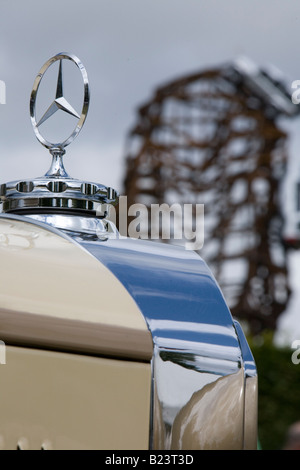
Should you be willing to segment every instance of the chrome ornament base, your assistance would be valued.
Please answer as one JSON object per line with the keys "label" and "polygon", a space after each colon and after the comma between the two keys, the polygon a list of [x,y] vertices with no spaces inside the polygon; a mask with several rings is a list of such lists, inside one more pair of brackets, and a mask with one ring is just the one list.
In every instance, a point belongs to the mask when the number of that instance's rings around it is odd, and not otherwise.
{"label": "chrome ornament base", "polygon": [[[84,182],[71,178],[49,178],[47,176],[30,180],[9,182],[0,186],[0,196],[2,204],[2,212],[19,213],[25,211],[31,211],[36,212],[48,210],[65,211],[74,211],[91,215],[101,214],[101,209],[99,206],[103,204],[110,205],[116,205],[118,201],[118,193],[113,189],[96,183],[88,182]],[[103,217],[107,214],[103,213]]]}

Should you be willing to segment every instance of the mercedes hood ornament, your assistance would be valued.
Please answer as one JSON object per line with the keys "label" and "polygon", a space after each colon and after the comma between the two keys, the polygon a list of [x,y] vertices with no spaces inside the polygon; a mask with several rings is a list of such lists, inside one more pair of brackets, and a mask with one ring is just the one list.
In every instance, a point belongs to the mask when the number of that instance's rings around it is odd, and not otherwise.
{"label": "mercedes hood ornament", "polygon": [[[106,216],[108,212],[99,210],[99,206],[117,205],[118,195],[116,191],[100,184],[78,180],[70,177],[64,168],[63,157],[66,152],[65,148],[76,138],[83,126],[87,116],[89,106],[90,94],[88,76],[85,68],[81,61],[74,55],[63,51],[49,59],[42,67],[35,78],[30,98],[30,115],[34,133],[41,144],[48,149],[53,158],[50,168],[46,174],[39,178],[9,182],[0,186],[0,197],[3,212],[34,214],[52,212],[66,213],[75,215],[100,216]],[[83,102],[80,111],[65,96],[64,76],[63,74],[65,61],[70,61],[74,63],[80,72],[83,83]],[[54,82],[52,101],[45,108],[40,117],[37,117],[36,100],[41,82],[49,68],[58,61],[59,62],[58,73],[56,81],[56,90]],[[72,132],[60,141],[51,141],[44,136],[44,125],[57,117],[59,113],[68,114],[74,121],[74,126]]]}

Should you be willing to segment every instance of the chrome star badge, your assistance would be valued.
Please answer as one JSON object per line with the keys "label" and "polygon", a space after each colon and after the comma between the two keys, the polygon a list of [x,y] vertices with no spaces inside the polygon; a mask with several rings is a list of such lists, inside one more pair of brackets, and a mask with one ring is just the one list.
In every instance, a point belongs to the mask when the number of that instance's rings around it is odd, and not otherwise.
{"label": "chrome star badge", "polygon": [[[89,86],[87,74],[83,65],[77,57],[72,54],[66,53],[59,53],[47,61],[36,76],[33,87],[30,100],[30,110],[31,120],[35,134],[38,140],[49,150],[52,155],[59,153],[62,155],[65,153],[65,147],[71,143],[76,137],[80,131],[85,121],[87,115],[89,103]],[[84,88],[84,95],[82,110],[80,115],[67,100],[64,95],[63,80],[63,60],[70,60],[75,63],[81,72]],[[40,126],[46,121],[53,116],[57,112],[64,112],[74,117],[77,122],[71,135],[61,142],[50,142],[43,137],[40,130]],[[38,121],[36,118],[36,99],[41,80],[48,69],[55,61],[59,61],[59,65],[56,89],[56,93],[53,93],[54,98],[52,102]]]}

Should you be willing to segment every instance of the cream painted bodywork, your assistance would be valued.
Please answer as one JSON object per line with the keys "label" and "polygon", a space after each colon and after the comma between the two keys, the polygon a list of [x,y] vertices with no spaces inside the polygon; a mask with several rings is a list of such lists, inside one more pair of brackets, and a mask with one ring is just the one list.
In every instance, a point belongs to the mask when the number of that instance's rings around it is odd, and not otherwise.
{"label": "cream painted bodywork", "polygon": [[0,219],[0,339],[15,344],[40,346],[93,353],[136,358],[140,360],[150,360],[152,356],[152,339],[143,316],[132,298],[116,277],[104,266],[77,244],[35,224],[8,219]]}
{"label": "cream painted bodywork", "polygon": [[6,347],[6,364],[0,364],[0,449],[59,449],[147,449],[149,444],[151,369],[149,364],[48,351],[34,350],[28,348]]}

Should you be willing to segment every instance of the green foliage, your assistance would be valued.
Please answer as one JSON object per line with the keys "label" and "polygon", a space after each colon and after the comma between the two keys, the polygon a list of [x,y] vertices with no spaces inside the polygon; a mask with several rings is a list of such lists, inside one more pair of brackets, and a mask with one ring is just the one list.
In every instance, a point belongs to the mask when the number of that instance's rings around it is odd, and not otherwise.
{"label": "green foliage", "polygon": [[293,350],[287,347],[281,348],[274,346],[272,334],[268,333],[261,337],[259,341],[253,339],[248,341],[255,359],[258,372],[258,389],[259,393],[258,404],[258,432],[261,448],[264,450],[282,449],[285,444],[286,434],[289,426],[300,419],[300,365],[293,364],[292,359]]}

